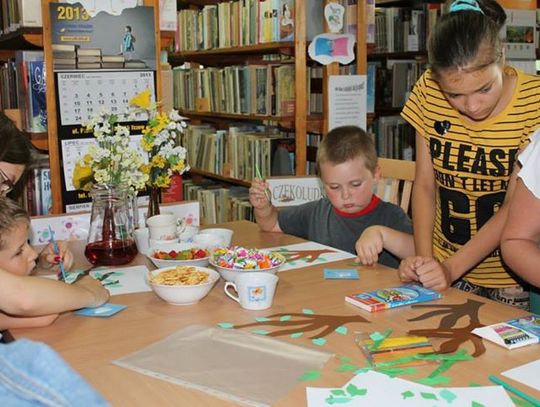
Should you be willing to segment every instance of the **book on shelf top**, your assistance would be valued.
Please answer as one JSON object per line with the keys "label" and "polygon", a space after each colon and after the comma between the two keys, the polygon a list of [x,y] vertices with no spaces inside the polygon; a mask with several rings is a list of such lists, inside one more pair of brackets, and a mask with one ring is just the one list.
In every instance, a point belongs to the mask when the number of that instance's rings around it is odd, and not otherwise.
{"label": "book on shelf top", "polygon": [[78,57],[83,56],[97,56],[101,57],[102,52],[101,48],[77,48],[77,55]]}

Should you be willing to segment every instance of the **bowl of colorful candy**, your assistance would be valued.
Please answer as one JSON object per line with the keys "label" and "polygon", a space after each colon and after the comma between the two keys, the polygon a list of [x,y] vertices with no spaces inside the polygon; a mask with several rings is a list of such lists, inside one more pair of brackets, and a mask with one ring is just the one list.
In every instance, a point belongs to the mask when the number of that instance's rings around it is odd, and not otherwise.
{"label": "bowl of colorful candy", "polygon": [[171,243],[169,244],[162,244],[152,247],[148,250],[147,255],[156,267],[160,268],[178,266],[200,266],[204,267],[208,265],[210,254],[209,250],[197,246],[192,243]]}
{"label": "bowl of colorful candy", "polygon": [[234,246],[229,248],[217,248],[213,251],[209,261],[210,265],[212,266],[220,273],[224,280],[233,282],[237,275],[247,271],[254,272],[263,272],[275,274],[286,261],[285,257],[277,252],[272,251],[248,248],[238,246]]}

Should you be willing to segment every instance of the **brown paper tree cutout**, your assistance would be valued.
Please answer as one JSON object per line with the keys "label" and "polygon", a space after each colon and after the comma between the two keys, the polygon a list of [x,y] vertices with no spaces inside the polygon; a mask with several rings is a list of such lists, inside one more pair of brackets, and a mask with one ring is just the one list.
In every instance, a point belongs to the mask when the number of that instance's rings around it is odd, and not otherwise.
{"label": "brown paper tree cutout", "polygon": [[287,262],[293,262],[297,260],[303,260],[307,263],[311,263],[319,259],[319,257],[326,253],[334,253],[337,251],[329,249],[307,250],[292,250],[282,249],[277,251],[286,258]]}
{"label": "brown paper tree cutout", "polygon": [[[275,318],[277,319],[267,321],[250,323],[242,325],[235,325],[234,328],[245,328],[258,327],[266,325],[268,326],[285,327],[285,329],[276,330],[266,335],[271,337],[286,336],[300,332],[304,333],[317,331],[322,329],[321,332],[310,337],[309,339],[322,338],[335,331],[339,327],[349,323],[360,322],[371,322],[358,315],[349,315],[345,316],[333,315],[321,315],[298,313],[280,313],[267,316],[270,319]],[[291,319],[284,321],[279,320],[284,316],[291,316]]]}
{"label": "brown paper tree cutout", "polygon": [[[478,315],[479,308],[485,303],[468,299],[464,304],[443,304],[437,305],[425,304],[413,305],[412,308],[419,309],[433,309],[433,311],[427,312],[417,317],[412,318],[407,321],[411,322],[422,321],[436,316],[445,315],[440,321],[438,328],[426,329],[415,329],[408,332],[409,335],[414,335],[441,338],[448,338],[448,340],[442,343],[438,351],[440,353],[452,353],[457,351],[461,344],[471,341],[474,346],[474,350],[473,357],[477,357],[483,354],[486,350],[481,338],[472,333],[473,329],[484,326],[485,325],[480,323]],[[469,317],[469,324],[464,327],[454,327],[462,317]]]}

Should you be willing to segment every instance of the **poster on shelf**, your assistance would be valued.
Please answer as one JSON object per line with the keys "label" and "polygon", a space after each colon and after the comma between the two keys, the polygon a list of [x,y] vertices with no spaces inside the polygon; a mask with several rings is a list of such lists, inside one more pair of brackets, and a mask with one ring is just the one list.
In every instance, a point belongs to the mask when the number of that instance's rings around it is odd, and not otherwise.
{"label": "poster on shelf", "polygon": [[357,126],[365,130],[366,128],[367,104],[367,91],[366,86],[367,79],[366,75],[331,75],[329,78],[328,90],[329,120],[329,130],[340,126],[351,125]]}
{"label": "poster on shelf", "polygon": [[73,69],[156,69],[156,43],[154,17],[154,8],[148,6],[126,7],[112,4],[121,2],[108,2],[111,6],[104,11],[95,13],[96,7],[87,4],[86,8],[78,2],[74,4],[62,3],[50,3],[51,38],[54,70]]}

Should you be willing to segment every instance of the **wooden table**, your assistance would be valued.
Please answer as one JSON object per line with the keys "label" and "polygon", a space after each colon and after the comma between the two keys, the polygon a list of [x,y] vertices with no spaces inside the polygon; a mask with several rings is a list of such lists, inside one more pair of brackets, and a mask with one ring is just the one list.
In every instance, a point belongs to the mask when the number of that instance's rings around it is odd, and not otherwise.
{"label": "wooden table", "polygon": [[[305,346],[333,352],[337,355],[353,356],[355,365],[366,366],[365,359],[354,341],[354,332],[372,332],[392,328],[394,336],[405,335],[410,329],[437,329],[442,316],[465,311],[454,328],[467,327],[470,323],[469,311],[481,303],[478,313],[479,321],[485,325],[517,317],[523,314],[520,310],[453,289],[447,290],[443,299],[424,304],[432,306],[453,305],[447,313],[417,321],[408,321],[435,309],[404,307],[370,314],[345,302],[344,295],[398,284],[396,271],[382,267],[359,268],[360,279],[356,281],[324,280],[321,272],[328,264],[282,272],[272,308],[264,311],[246,311],[223,294],[223,281],[218,282],[209,295],[198,304],[184,307],[168,305],[150,292],[113,297],[111,302],[128,305],[126,310],[108,319],[78,317],[70,313],[63,315],[49,328],[13,330],[14,337],[24,337],[45,342],[56,350],[92,385],[114,406],[232,406],[236,404],[113,365],[112,361],[141,349],[191,324],[202,324],[213,326],[222,321],[232,322],[236,325],[254,322],[255,317],[281,313],[301,313],[303,308],[310,308],[318,315],[361,316],[370,322],[348,324],[349,334],[343,335],[334,332],[326,337],[328,341],[323,347],[314,346],[308,337],[316,335],[320,330],[296,339],[285,336],[277,338]],[[467,386],[471,383],[489,385],[488,376],[540,358],[539,346],[531,346],[509,351],[484,340],[486,352],[471,361],[457,363],[443,375],[452,377],[451,386]],[[269,247],[302,242],[299,238],[287,235],[260,232],[255,224],[245,221],[240,221],[222,225],[234,230],[233,243],[250,247]],[[341,362],[333,357],[322,371],[321,380],[300,383],[278,406],[305,406],[305,386],[325,387],[340,386],[349,380],[352,374],[335,372]],[[539,400],[540,393],[509,379],[504,379]],[[431,366],[419,368],[418,374],[403,378],[424,377],[435,368]],[[351,268],[349,260],[333,263],[331,267]],[[459,346],[473,352],[474,347],[470,340]],[[433,337],[432,341],[436,348],[444,341]],[[151,264],[141,256],[135,261]],[[472,300],[466,307],[458,306]]]}

